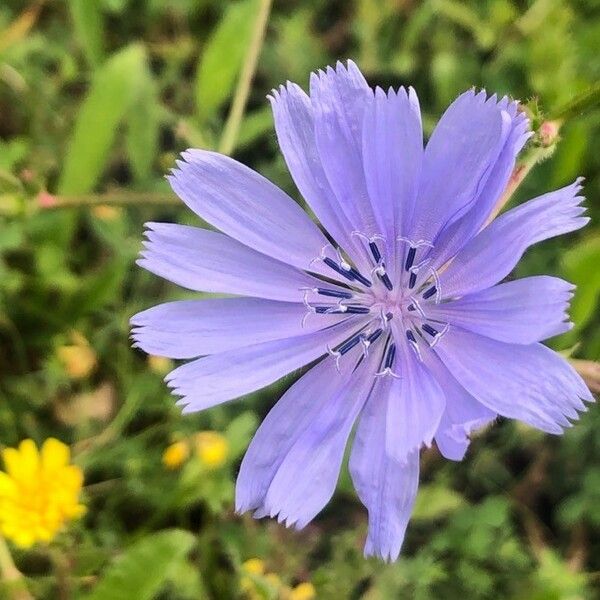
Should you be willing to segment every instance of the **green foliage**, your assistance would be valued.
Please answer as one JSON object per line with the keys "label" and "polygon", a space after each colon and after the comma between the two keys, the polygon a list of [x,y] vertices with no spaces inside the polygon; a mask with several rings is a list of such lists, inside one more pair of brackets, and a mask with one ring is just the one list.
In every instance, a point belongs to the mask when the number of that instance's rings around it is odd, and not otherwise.
{"label": "green foliage", "polygon": [[[89,91],[78,114],[74,130],[66,155],[64,168],[58,188],[60,192],[66,194],[85,193],[92,190],[101,175],[116,137],[119,125],[129,111],[133,112],[136,101],[143,91],[148,91],[145,52],[142,46],[133,45],[115,54],[96,72]],[[136,148],[136,165],[145,164],[143,159],[139,159],[139,145],[145,141],[143,139],[130,144]],[[136,124],[130,137],[141,136],[140,125]]]}
{"label": "green foliage", "polygon": [[169,578],[176,574],[187,554],[194,544],[194,537],[191,533],[181,530],[167,530],[148,536],[136,543],[113,565],[109,567],[101,581],[96,586],[91,594],[85,596],[86,600],[130,600],[134,598],[138,600],[152,600]]}
{"label": "green foliage", "polygon": [[[55,436],[71,445],[75,462],[84,469],[86,514],[51,543],[27,551],[11,550],[35,600],[124,598],[167,600],[282,598],[299,582],[312,581],[321,600],[451,599],[568,600],[600,598],[600,412],[595,405],[560,439],[502,420],[479,435],[460,464],[441,459],[435,448],[423,453],[421,488],[400,561],[390,566],[361,556],[368,515],[357,499],[347,472],[342,472],[338,492],[320,516],[302,532],[288,531],[275,522],[234,514],[234,484],[242,456],[262,418],[295,378],[290,377],[252,396],[197,414],[182,417],[162,379],[175,364],[157,362],[130,348],[128,321],[133,313],[161,302],[200,296],[166,283],[134,266],[146,220],[198,223],[197,217],[175,202],[164,176],[185,147],[217,148],[256,20],[259,0],[57,0],[50,2],[7,0],[0,4],[0,435],[3,445]],[[536,127],[548,116],[565,118],[556,152],[533,170],[513,198],[515,204],[585,176],[583,192],[592,222],[583,232],[541,244],[528,252],[515,275],[555,274],[578,285],[571,311],[574,329],[551,344],[579,359],[600,360],[600,203],[600,112],[592,109],[586,90],[596,89],[600,67],[600,4],[581,0],[455,0],[326,2],[293,0],[274,3],[234,154],[301,201],[278,150],[267,93],[288,79],[307,88],[310,71],[349,57],[358,61],[372,85],[413,85],[419,94],[426,137],[449,102],[471,85],[524,100]],[[222,464],[206,465],[198,458],[193,441],[200,430],[222,433],[229,449]],[[94,358],[87,372],[77,377],[61,358],[61,348],[76,344]],[[177,440],[189,446],[190,455],[178,468],[166,468],[162,453]],[[242,564],[253,556],[262,559],[265,573],[249,575]],[[43,202],[74,202],[75,208],[47,210]]]}
{"label": "green foliage", "polygon": [[80,43],[83,49],[87,60],[92,67],[97,67],[102,61],[104,57],[104,42],[103,17],[101,4],[97,2],[90,2],[86,0],[70,0],[69,4],[75,32]]}
{"label": "green foliage", "polygon": [[196,103],[198,114],[203,121],[210,118],[215,112],[230,96],[242,64],[251,35],[253,23],[258,7],[258,0],[242,0],[228,5],[222,18],[204,47],[198,65],[196,77]]}

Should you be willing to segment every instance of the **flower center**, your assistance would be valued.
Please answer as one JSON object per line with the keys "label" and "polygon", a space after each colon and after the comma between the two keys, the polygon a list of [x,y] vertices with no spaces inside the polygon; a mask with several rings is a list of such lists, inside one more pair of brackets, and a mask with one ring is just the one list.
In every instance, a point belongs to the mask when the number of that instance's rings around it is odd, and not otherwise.
{"label": "flower center", "polygon": [[[358,232],[353,234],[364,242],[365,255],[370,261],[370,270],[360,269],[345,259],[340,250],[330,245],[324,247],[318,260],[329,267],[333,273],[340,275],[347,281],[346,285],[338,283],[334,285],[324,279],[322,286],[304,289],[304,301],[307,311],[303,322],[311,315],[334,314],[344,315],[356,320],[357,330],[336,348],[329,348],[329,352],[338,362],[356,348],[363,350],[359,360],[365,359],[373,345],[378,344],[380,365],[379,374],[397,376],[393,370],[398,344],[408,344],[419,360],[422,360],[422,350],[433,347],[448,329],[448,324],[428,316],[428,306],[442,302],[439,279],[435,270],[429,267],[428,255],[433,247],[430,242],[423,240],[415,241],[399,237],[391,249],[381,235],[367,236]],[[388,270],[387,263],[393,264],[392,270]],[[396,255],[386,257],[386,253]],[[401,339],[397,339],[402,331]]]}

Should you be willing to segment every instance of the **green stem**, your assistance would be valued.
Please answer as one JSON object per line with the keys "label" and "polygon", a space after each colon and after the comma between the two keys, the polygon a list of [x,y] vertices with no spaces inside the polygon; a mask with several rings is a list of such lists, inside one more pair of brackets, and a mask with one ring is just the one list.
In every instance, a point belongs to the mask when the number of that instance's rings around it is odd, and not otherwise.
{"label": "green stem", "polygon": [[558,120],[565,121],[580,116],[592,109],[600,106],[600,82],[597,83],[568,102],[554,111],[550,117],[554,120]]}
{"label": "green stem", "polygon": [[13,560],[12,556],[4,538],[0,536],[0,571],[2,578],[5,583],[5,590],[8,594],[8,598],[12,600],[35,600],[29,592],[26,586],[24,578],[22,574],[17,568]]}
{"label": "green stem", "polygon": [[52,203],[45,207],[44,210],[49,210],[76,207],[94,207],[100,205],[108,205],[129,206],[138,205],[142,206],[161,205],[180,204],[178,198],[172,193],[158,193],[136,192],[117,191],[104,194],[72,195],[73,196],[53,196]]}
{"label": "green stem", "polygon": [[272,3],[272,0],[261,0],[253,31],[249,49],[246,55],[246,59],[243,65],[231,107],[219,146],[219,153],[230,154],[234,150],[239,130],[244,113],[252,82],[256,69],[265,34]]}

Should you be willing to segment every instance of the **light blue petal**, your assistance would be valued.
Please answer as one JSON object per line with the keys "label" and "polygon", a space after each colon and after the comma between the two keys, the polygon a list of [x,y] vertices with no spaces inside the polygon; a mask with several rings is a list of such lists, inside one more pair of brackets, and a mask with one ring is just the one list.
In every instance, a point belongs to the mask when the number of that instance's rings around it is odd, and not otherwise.
{"label": "light blue petal", "polygon": [[285,375],[315,360],[326,353],[328,347],[337,345],[362,326],[363,321],[351,319],[331,328],[300,336],[256,344],[204,357],[183,365],[171,372],[166,379],[174,394],[182,397],[177,403],[184,406],[183,412],[191,412],[205,409],[258,390],[276,381]]}
{"label": "light blue petal", "polygon": [[[187,205],[203,219],[226,234],[259,252],[301,269],[311,269],[311,262],[319,256],[327,240],[298,204],[272,183],[248,167],[226,156],[209,151],[193,149],[182,153],[183,161],[178,161],[177,167],[168,178],[173,189]],[[319,269],[319,262],[313,268]]]}
{"label": "light blue petal", "polygon": [[366,360],[352,373],[355,361],[346,360],[341,375],[336,372],[333,359],[327,358],[292,387],[271,412],[257,433],[242,464],[236,492],[236,505],[238,510],[257,509],[255,516],[275,516],[287,526],[302,528],[316,516],[329,500],[334,492],[346,444],[354,423],[373,385],[374,365]]}
{"label": "light blue petal", "polygon": [[482,227],[504,192],[515,167],[517,156],[533,133],[529,129],[529,121],[524,112],[519,111],[519,106],[517,102],[512,102],[504,97],[497,105],[498,110],[502,111],[503,121],[503,133],[504,145],[485,182],[476,196],[472,199],[470,208],[466,214],[445,227],[435,241],[435,247],[429,256],[432,268],[439,268],[457,253]]}
{"label": "light blue petal", "polygon": [[420,449],[423,445],[430,446],[436,431],[445,406],[444,392],[426,366],[418,360],[399,329],[394,328],[397,345],[397,365],[394,369],[398,373],[398,378],[388,376],[390,386],[387,407],[387,430],[386,443],[387,453],[398,462],[402,462],[412,451]]}
{"label": "light blue petal", "polygon": [[435,351],[453,376],[470,394],[491,410],[505,417],[518,419],[532,426],[547,432],[558,434],[571,425],[568,419],[578,419],[578,412],[585,409],[581,399],[592,402],[592,396],[581,378],[564,358],[541,344],[523,345],[504,343],[451,326],[435,347]]}
{"label": "light blue petal", "polygon": [[361,415],[353,445],[349,467],[355,488],[369,515],[368,534],[364,551],[366,556],[376,556],[386,561],[394,561],[398,558],[417,493],[419,473],[419,452],[415,450],[400,463],[391,458],[386,451],[386,439],[388,430],[393,429],[393,425],[387,420],[388,404],[392,399],[389,394],[389,387],[386,381],[382,379],[377,385],[370,397]]}
{"label": "light blue petal", "polygon": [[417,212],[415,216],[411,237],[416,240],[421,239],[433,242],[441,230],[467,212],[487,181],[500,154],[509,131],[510,117],[499,107],[494,97],[488,99],[484,92],[469,91],[458,97],[445,112],[435,128],[425,149]]}
{"label": "light blue petal", "polygon": [[436,443],[442,455],[448,459],[458,461],[462,460],[470,443],[469,436],[472,432],[486,425],[496,418],[497,414],[479,402],[464,389],[449,372],[440,359],[432,352],[427,352],[424,356],[425,363],[443,391],[446,401],[444,410],[435,437]]}
{"label": "light blue petal", "polygon": [[270,97],[278,140],[283,155],[296,186],[323,226],[333,238],[362,269],[367,265],[364,247],[351,234],[354,228],[348,220],[325,174],[317,148],[315,139],[314,110],[310,99],[298,85],[291,83],[273,91]]}
{"label": "light blue petal", "polygon": [[314,112],[315,138],[322,166],[339,205],[344,212],[353,229],[365,235],[370,236],[381,232],[369,197],[364,174],[362,155],[362,134],[365,109],[369,100],[373,94],[356,65],[349,60],[348,69],[339,62],[335,70],[330,67],[324,72],[312,73],[310,83],[310,94]]}
{"label": "light blue petal", "polygon": [[182,359],[223,352],[255,344],[308,334],[335,324],[348,317],[341,314],[307,314],[307,307],[302,304],[274,301],[252,298],[213,298],[201,300],[189,300],[164,303],[137,314],[132,319],[132,335],[136,346],[153,355]]}
{"label": "light blue petal", "polygon": [[395,273],[396,247],[401,251],[397,259],[400,264],[406,246],[397,242],[397,236],[408,236],[415,209],[423,158],[423,138],[419,103],[414,90],[401,88],[396,92],[390,89],[387,94],[380,88],[376,88],[374,97],[370,98],[366,108],[363,130],[363,160],[367,186],[381,233],[385,236],[388,249],[389,271]]}
{"label": "light blue petal", "polygon": [[579,180],[574,183],[561,189],[541,196],[507,212],[500,216],[473,238],[440,275],[440,290],[443,298],[450,298],[476,292],[488,288],[500,281],[510,273],[528,247],[540,241],[581,228],[590,220],[580,215],[586,210],[580,204],[584,199],[577,195],[581,188]]}
{"label": "light blue petal", "polygon": [[153,273],[181,286],[197,291],[253,296],[283,301],[301,302],[304,294],[303,288],[322,285],[321,281],[290,266],[251,249],[221,233],[183,225],[160,223],[147,223],[146,240],[138,264]]}
{"label": "light blue petal", "polygon": [[450,323],[488,337],[510,343],[529,344],[555,336],[571,329],[572,323],[568,322],[567,309],[575,287],[562,279],[546,276],[535,276],[507,282],[464,296],[460,299],[427,307],[427,313],[431,318]]}

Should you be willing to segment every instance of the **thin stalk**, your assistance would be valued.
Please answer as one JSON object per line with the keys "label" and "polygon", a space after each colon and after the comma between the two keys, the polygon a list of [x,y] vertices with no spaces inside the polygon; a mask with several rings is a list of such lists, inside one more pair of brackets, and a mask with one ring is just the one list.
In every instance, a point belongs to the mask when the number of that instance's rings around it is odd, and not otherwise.
{"label": "thin stalk", "polygon": [[13,560],[12,556],[4,538],[0,536],[0,571],[2,579],[5,583],[5,590],[8,594],[9,600],[35,600],[29,592],[26,586],[25,580],[22,574],[17,568]]}
{"label": "thin stalk", "polygon": [[177,205],[181,204],[178,198],[172,193],[157,193],[117,191],[103,194],[72,195],[70,196],[50,196],[43,206],[43,210],[49,210],[76,207],[93,207],[101,205],[135,206],[170,205]]}
{"label": "thin stalk", "polygon": [[272,3],[272,0],[261,0],[253,31],[249,49],[244,62],[231,107],[219,145],[219,153],[230,154],[234,150],[249,94],[252,82],[257,66],[264,39]]}

